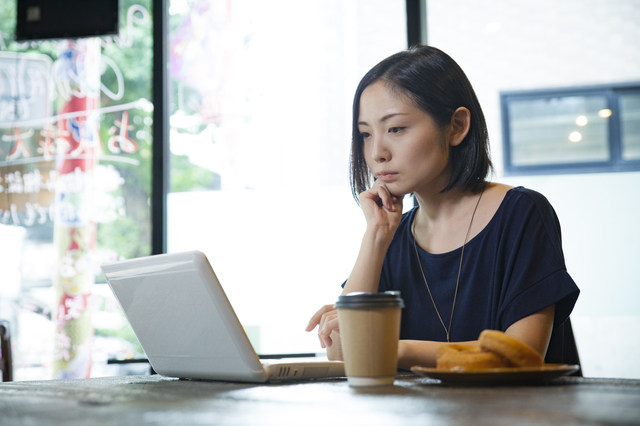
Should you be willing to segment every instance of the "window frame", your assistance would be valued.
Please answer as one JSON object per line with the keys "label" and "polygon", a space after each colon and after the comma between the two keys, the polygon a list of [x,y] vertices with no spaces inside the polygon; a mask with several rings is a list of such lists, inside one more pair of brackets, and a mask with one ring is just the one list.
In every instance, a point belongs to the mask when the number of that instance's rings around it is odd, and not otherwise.
{"label": "window frame", "polygon": [[[500,92],[500,100],[504,170],[504,176],[529,175],[564,174],[624,172],[640,170],[640,160],[623,160],[622,155],[620,108],[619,99],[621,95],[632,94],[640,94],[640,82],[621,83],[561,88],[512,91]],[[513,164],[512,159],[511,122],[510,123],[509,105],[511,101],[533,100],[564,97],[570,96],[604,96],[607,100],[607,106],[612,112],[609,122],[608,138],[607,143],[610,155],[610,161],[557,163],[521,166]]]}
{"label": "window frame", "polygon": [[169,111],[168,70],[169,46],[167,42],[168,38],[168,14],[169,0],[152,0],[153,18],[153,77],[152,88],[154,109],[153,116],[152,174],[151,211],[151,233],[152,255],[167,253],[167,196],[169,188],[169,172],[170,168],[169,161],[170,154],[169,141]]}
{"label": "window frame", "polygon": [[[168,87],[168,69],[169,47],[168,41],[169,27],[169,0],[152,0],[153,16],[153,80],[152,85],[154,109],[153,114],[152,180],[151,209],[152,232],[151,241],[153,255],[167,253],[167,198],[169,190],[170,157],[169,138],[169,117],[170,103]],[[420,43],[426,44],[426,0],[405,0],[407,27],[407,38],[408,46]]]}

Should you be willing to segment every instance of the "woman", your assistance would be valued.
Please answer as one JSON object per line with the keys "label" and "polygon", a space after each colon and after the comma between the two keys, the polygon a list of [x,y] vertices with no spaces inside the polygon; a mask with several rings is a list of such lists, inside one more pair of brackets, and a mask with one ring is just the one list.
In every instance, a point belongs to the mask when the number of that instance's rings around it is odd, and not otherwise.
{"label": "woman", "polygon": [[[553,330],[566,321],[580,292],[566,270],[561,245],[559,224],[553,208],[542,195],[530,190],[488,182],[486,178],[491,166],[485,120],[472,86],[459,66],[445,53],[433,47],[423,46],[398,53],[382,61],[367,73],[358,86],[353,105],[353,131],[351,161],[352,190],[362,208],[367,225],[358,257],[342,293],[400,290],[406,306],[403,312],[398,357],[399,368],[409,368],[414,365],[435,366],[437,348],[444,342],[475,342],[483,329],[501,330],[534,348],[544,356]],[[337,313],[332,305],[325,305],[310,319],[307,332],[319,325],[319,338],[330,359],[341,359]],[[418,206],[402,215],[402,201],[405,194],[414,194]]]}

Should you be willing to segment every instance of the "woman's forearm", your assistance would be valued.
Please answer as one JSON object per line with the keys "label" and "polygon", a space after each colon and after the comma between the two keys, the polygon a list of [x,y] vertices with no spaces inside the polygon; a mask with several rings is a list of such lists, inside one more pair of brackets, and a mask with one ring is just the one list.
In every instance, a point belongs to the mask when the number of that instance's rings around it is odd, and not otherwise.
{"label": "woman's forearm", "polygon": [[[436,357],[438,348],[443,344],[443,342],[408,340],[400,340],[398,351],[398,367],[407,370],[414,366],[419,366],[431,368],[436,367]],[[477,345],[479,341],[469,341],[467,342],[458,342],[466,344]]]}
{"label": "woman's forearm", "polygon": [[402,340],[399,342],[398,355],[398,367],[404,369],[408,370],[412,367],[417,365],[425,367],[436,367],[436,352],[441,343],[437,342],[426,341],[406,340]]}
{"label": "woman's forearm", "polygon": [[363,237],[359,253],[352,271],[344,287],[343,294],[354,292],[377,292],[384,259],[393,235],[388,236],[368,230]]}
{"label": "woman's forearm", "polygon": [[[506,330],[506,334],[511,336],[528,345],[540,353],[544,359],[551,335],[555,309],[555,304],[536,313],[522,319],[513,324]],[[442,342],[407,340],[401,340],[399,343],[398,356],[398,367],[405,369],[409,369],[413,366],[418,365],[425,367],[435,367],[437,351]],[[455,342],[475,345],[479,345],[479,341],[460,342]]]}

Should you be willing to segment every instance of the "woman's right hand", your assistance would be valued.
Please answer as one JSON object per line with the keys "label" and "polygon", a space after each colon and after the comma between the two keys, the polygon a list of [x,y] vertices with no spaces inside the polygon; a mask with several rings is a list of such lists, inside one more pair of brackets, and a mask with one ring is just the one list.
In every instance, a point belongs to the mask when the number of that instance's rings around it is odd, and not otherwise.
{"label": "woman's right hand", "polygon": [[[367,229],[359,255],[353,270],[345,285],[343,293],[358,291],[376,292],[384,256],[401,220],[403,207],[402,197],[393,196],[382,181],[377,180],[370,189],[359,194],[359,201],[367,223]],[[331,348],[334,344],[333,338],[339,337],[339,325],[337,311],[332,305],[325,305],[314,314],[306,327],[306,331],[311,331],[318,325],[318,336],[322,348]],[[381,246],[376,242],[382,242]]]}
{"label": "woman's right hand", "polygon": [[402,218],[403,202],[403,197],[392,195],[383,181],[377,180],[370,189],[359,194],[358,198],[367,223],[367,230],[377,233],[382,232],[382,236],[388,235],[392,238]]}

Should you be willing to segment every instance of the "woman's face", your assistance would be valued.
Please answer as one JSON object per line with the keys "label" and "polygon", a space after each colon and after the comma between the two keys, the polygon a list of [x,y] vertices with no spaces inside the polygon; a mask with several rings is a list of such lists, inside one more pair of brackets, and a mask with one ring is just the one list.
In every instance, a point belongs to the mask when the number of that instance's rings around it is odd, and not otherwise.
{"label": "woman's face", "polygon": [[405,96],[389,89],[384,82],[379,81],[365,88],[361,96],[358,127],[363,139],[363,155],[370,171],[378,179],[385,183],[390,192],[398,197],[409,193],[426,191],[430,193],[440,192],[446,185],[450,178],[448,132],[444,130],[426,113],[417,107]]}

